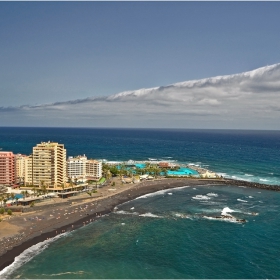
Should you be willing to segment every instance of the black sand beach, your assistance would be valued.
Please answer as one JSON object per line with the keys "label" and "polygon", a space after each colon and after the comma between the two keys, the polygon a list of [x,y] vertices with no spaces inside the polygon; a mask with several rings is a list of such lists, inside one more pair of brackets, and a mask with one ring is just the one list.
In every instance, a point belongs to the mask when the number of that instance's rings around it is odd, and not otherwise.
{"label": "black sand beach", "polygon": [[16,242],[11,238],[6,238],[2,243],[7,249],[1,251],[0,262],[0,270],[2,270],[13,262],[15,258],[25,250],[31,246],[65,232],[74,230],[87,224],[93,222],[101,216],[109,213],[113,211],[115,207],[123,203],[134,199],[143,195],[161,190],[185,186],[192,186],[207,185],[211,184],[243,186],[276,191],[280,191],[280,186],[273,186],[227,179],[163,179],[162,180],[148,181],[133,185],[125,190],[115,194],[113,193],[107,196],[89,199],[85,202],[78,203],[74,204],[66,203],[61,204],[57,203],[42,209],[38,212],[27,214],[28,220],[20,216],[13,219],[10,223],[15,224],[25,219],[26,223],[21,231],[24,233],[22,238],[18,238]]}

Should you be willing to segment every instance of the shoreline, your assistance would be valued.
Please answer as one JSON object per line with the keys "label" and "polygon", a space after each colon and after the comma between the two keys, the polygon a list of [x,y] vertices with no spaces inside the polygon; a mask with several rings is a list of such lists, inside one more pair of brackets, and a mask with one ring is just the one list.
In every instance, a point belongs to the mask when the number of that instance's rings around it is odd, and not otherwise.
{"label": "shoreline", "polygon": [[[0,257],[0,271],[14,262],[15,257],[19,256],[23,251],[38,243],[56,236],[59,234],[75,230],[89,223],[93,222],[100,217],[113,211],[115,207],[121,204],[132,200],[143,195],[155,192],[161,190],[169,189],[186,186],[213,185],[213,184],[239,186],[241,185],[246,187],[263,189],[275,191],[280,191],[280,186],[267,185],[251,182],[229,179],[191,179],[187,178],[177,179],[164,179],[152,181],[148,181],[129,186],[120,192],[107,194],[106,196],[101,196],[83,199],[79,202],[72,203],[68,202],[56,203],[42,210],[36,211],[36,205],[33,212],[28,212],[24,216],[18,216],[6,223],[12,225],[16,225],[21,221],[25,221],[20,231],[24,230],[22,239],[17,238],[17,244],[9,243],[6,251],[2,251]],[[10,241],[12,238],[2,238],[2,243],[6,245],[6,240]]]}

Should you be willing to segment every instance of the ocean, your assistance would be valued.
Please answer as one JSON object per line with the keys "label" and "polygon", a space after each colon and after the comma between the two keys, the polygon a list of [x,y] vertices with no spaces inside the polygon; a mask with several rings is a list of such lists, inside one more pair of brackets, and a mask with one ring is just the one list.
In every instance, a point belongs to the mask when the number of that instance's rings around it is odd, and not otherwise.
{"label": "ocean", "polygon": [[[182,279],[223,278],[233,279],[280,278],[279,242],[280,236],[280,213],[279,209],[280,193],[271,191],[223,185],[225,186],[205,186],[177,188],[150,194],[120,205],[116,211],[82,228],[36,245],[19,256],[14,264],[0,273],[0,278],[43,278],[52,279],[65,278],[98,279],[113,278],[117,279],[172,278]],[[0,148],[23,154],[31,154],[33,146],[42,141],[56,141],[64,144],[68,155],[86,154],[89,158],[126,161],[130,159],[137,160],[159,159],[199,165],[227,177],[269,184],[280,184],[280,131],[198,130],[104,129],[52,128],[0,128]],[[222,212],[232,216],[232,219],[216,219]]]}

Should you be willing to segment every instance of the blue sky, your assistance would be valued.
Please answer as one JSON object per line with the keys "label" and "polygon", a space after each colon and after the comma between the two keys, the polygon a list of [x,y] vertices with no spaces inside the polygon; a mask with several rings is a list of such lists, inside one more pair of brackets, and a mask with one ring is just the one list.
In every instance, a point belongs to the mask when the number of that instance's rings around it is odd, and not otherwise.
{"label": "blue sky", "polygon": [[36,105],[95,97],[109,96],[124,91],[168,85],[173,83],[216,76],[243,72],[280,62],[280,2],[72,2],[0,2],[0,106],[5,107],[27,105]]}

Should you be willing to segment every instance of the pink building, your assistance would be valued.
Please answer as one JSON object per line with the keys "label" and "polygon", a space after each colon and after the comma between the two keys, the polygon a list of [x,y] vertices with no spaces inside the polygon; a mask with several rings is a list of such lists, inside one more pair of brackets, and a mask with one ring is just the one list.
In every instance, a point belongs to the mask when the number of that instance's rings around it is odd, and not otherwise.
{"label": "pink building", "polygon": [[0,184],[14,184],[16,179],[15,168],[15,154],[14,156],[13,152],[0,152]]}

